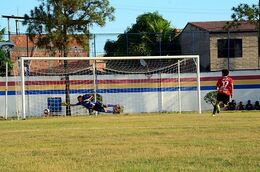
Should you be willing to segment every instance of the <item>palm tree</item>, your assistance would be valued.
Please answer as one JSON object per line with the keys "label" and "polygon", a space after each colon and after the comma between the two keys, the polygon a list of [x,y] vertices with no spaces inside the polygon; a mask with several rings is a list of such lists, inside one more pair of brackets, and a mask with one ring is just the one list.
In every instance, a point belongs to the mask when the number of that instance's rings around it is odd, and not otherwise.
{"label": "palm tree", "polygon": [[137,56],[135,55],[149,56],[158,55],[173,54],[173,48],[172,44],[175,38],[176,34],[176,30],[171,27],[171,23],[165,19],[157,12],[151,13],[146,13],[137,17],[136,22],[131,28],[127,28],[125,34],[120,34],[117,41],[107,41],[105,46],[106,56]]}

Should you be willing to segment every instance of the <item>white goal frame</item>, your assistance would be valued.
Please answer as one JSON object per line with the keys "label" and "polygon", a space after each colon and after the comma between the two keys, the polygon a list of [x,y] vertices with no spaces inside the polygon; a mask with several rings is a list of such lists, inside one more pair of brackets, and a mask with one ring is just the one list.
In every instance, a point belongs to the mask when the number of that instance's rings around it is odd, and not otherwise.
{"label": "white goal frame", "polygon": [[[197,80],[197,101],[198,113],[201,114],[201,91],[200,86],[201,88],[200,79],[200,59],[199,55],[181,55],[179,56],[137,56],[117,57],[21,57],[19,58],[20,64],[21,86],[22,106],[22,119],[26,119],[26,100],[25,91],[25,75],[24,73],[25,69],[24,65],[24,61],[29,60],[83,60],[81,61],[87,60],[85,61],[94,60],[92,61],[101,60],[142,60],[140,59],[147,60],[156,60],[165,58],[168,59],[195,59],[196,68]],[[181,112],[181,101],[180,96],[181,92],[180,87],[180,63],[178,60],[178,84],[179,88],[178,91],[179,103],[178,101],[179,107],[179,112]],[[95,80],[96,76],[95,71],[93,71],[93,72],[94,86],[95,84]],[[96,70],[95,69],[95,61],[93,64],[93,70]]]}

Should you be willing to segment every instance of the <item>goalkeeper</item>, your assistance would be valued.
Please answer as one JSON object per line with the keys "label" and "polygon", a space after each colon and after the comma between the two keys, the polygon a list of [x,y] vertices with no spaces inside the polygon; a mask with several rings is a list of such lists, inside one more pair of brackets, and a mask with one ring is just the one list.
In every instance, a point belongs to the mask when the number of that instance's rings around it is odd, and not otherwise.
{"label": "goalkeeper", "polygon": [[[120,107],[119,105],[115,105],[109,104],[106,105],[98,101],[94,102],[93,99],[94,99],[94,95],[84,94],[86,95],[81,96],[81,95],[77,97],[78,101],[76,104],[70,104],[70,106],[76,106],[81,105],[83,106],[90,111],[92,110],[105,113],[120,113]],[[112,110],[107,109],[109,108],[112,108]]]}

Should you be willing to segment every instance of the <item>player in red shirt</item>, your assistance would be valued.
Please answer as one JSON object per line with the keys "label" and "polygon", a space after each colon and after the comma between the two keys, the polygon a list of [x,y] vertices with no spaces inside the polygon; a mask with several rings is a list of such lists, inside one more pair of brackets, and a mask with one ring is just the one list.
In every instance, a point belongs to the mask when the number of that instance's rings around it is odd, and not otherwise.
{"label": "player in red shirt", "polygon": [[224,105],[227,105],[230,100],[230,96],[232,98],[234,90],[233,81],[233,80],[229,75],[229,71],[227,69],[223,69],[222,72],[222,76],[218,81],[216,85],[217,87],[217,100],[215,106],[214,105],[213,115],[214,117],[216,112],[218,113],[220,112],[220,108],[219,105],[221,101]]}

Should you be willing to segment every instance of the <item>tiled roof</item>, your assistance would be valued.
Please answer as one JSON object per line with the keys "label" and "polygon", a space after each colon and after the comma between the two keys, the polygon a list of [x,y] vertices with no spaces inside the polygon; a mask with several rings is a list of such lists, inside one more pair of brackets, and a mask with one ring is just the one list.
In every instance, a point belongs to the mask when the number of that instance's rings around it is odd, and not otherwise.
{"label": "tiled roof", "polygon": [[[209,32],[225,32],[227,31],[223,28],[228,24],[232,23],[232,21],[210,21],[206,22],[191,22],[187,23],[190,24],[199,28],[203,30],[205,30]],[[253,31],[257,31],[256,25],[247,21],[240,21],[236,23],[239,24],[235,27],[231,27],[229,30],[229,31],[234,32]]]}

